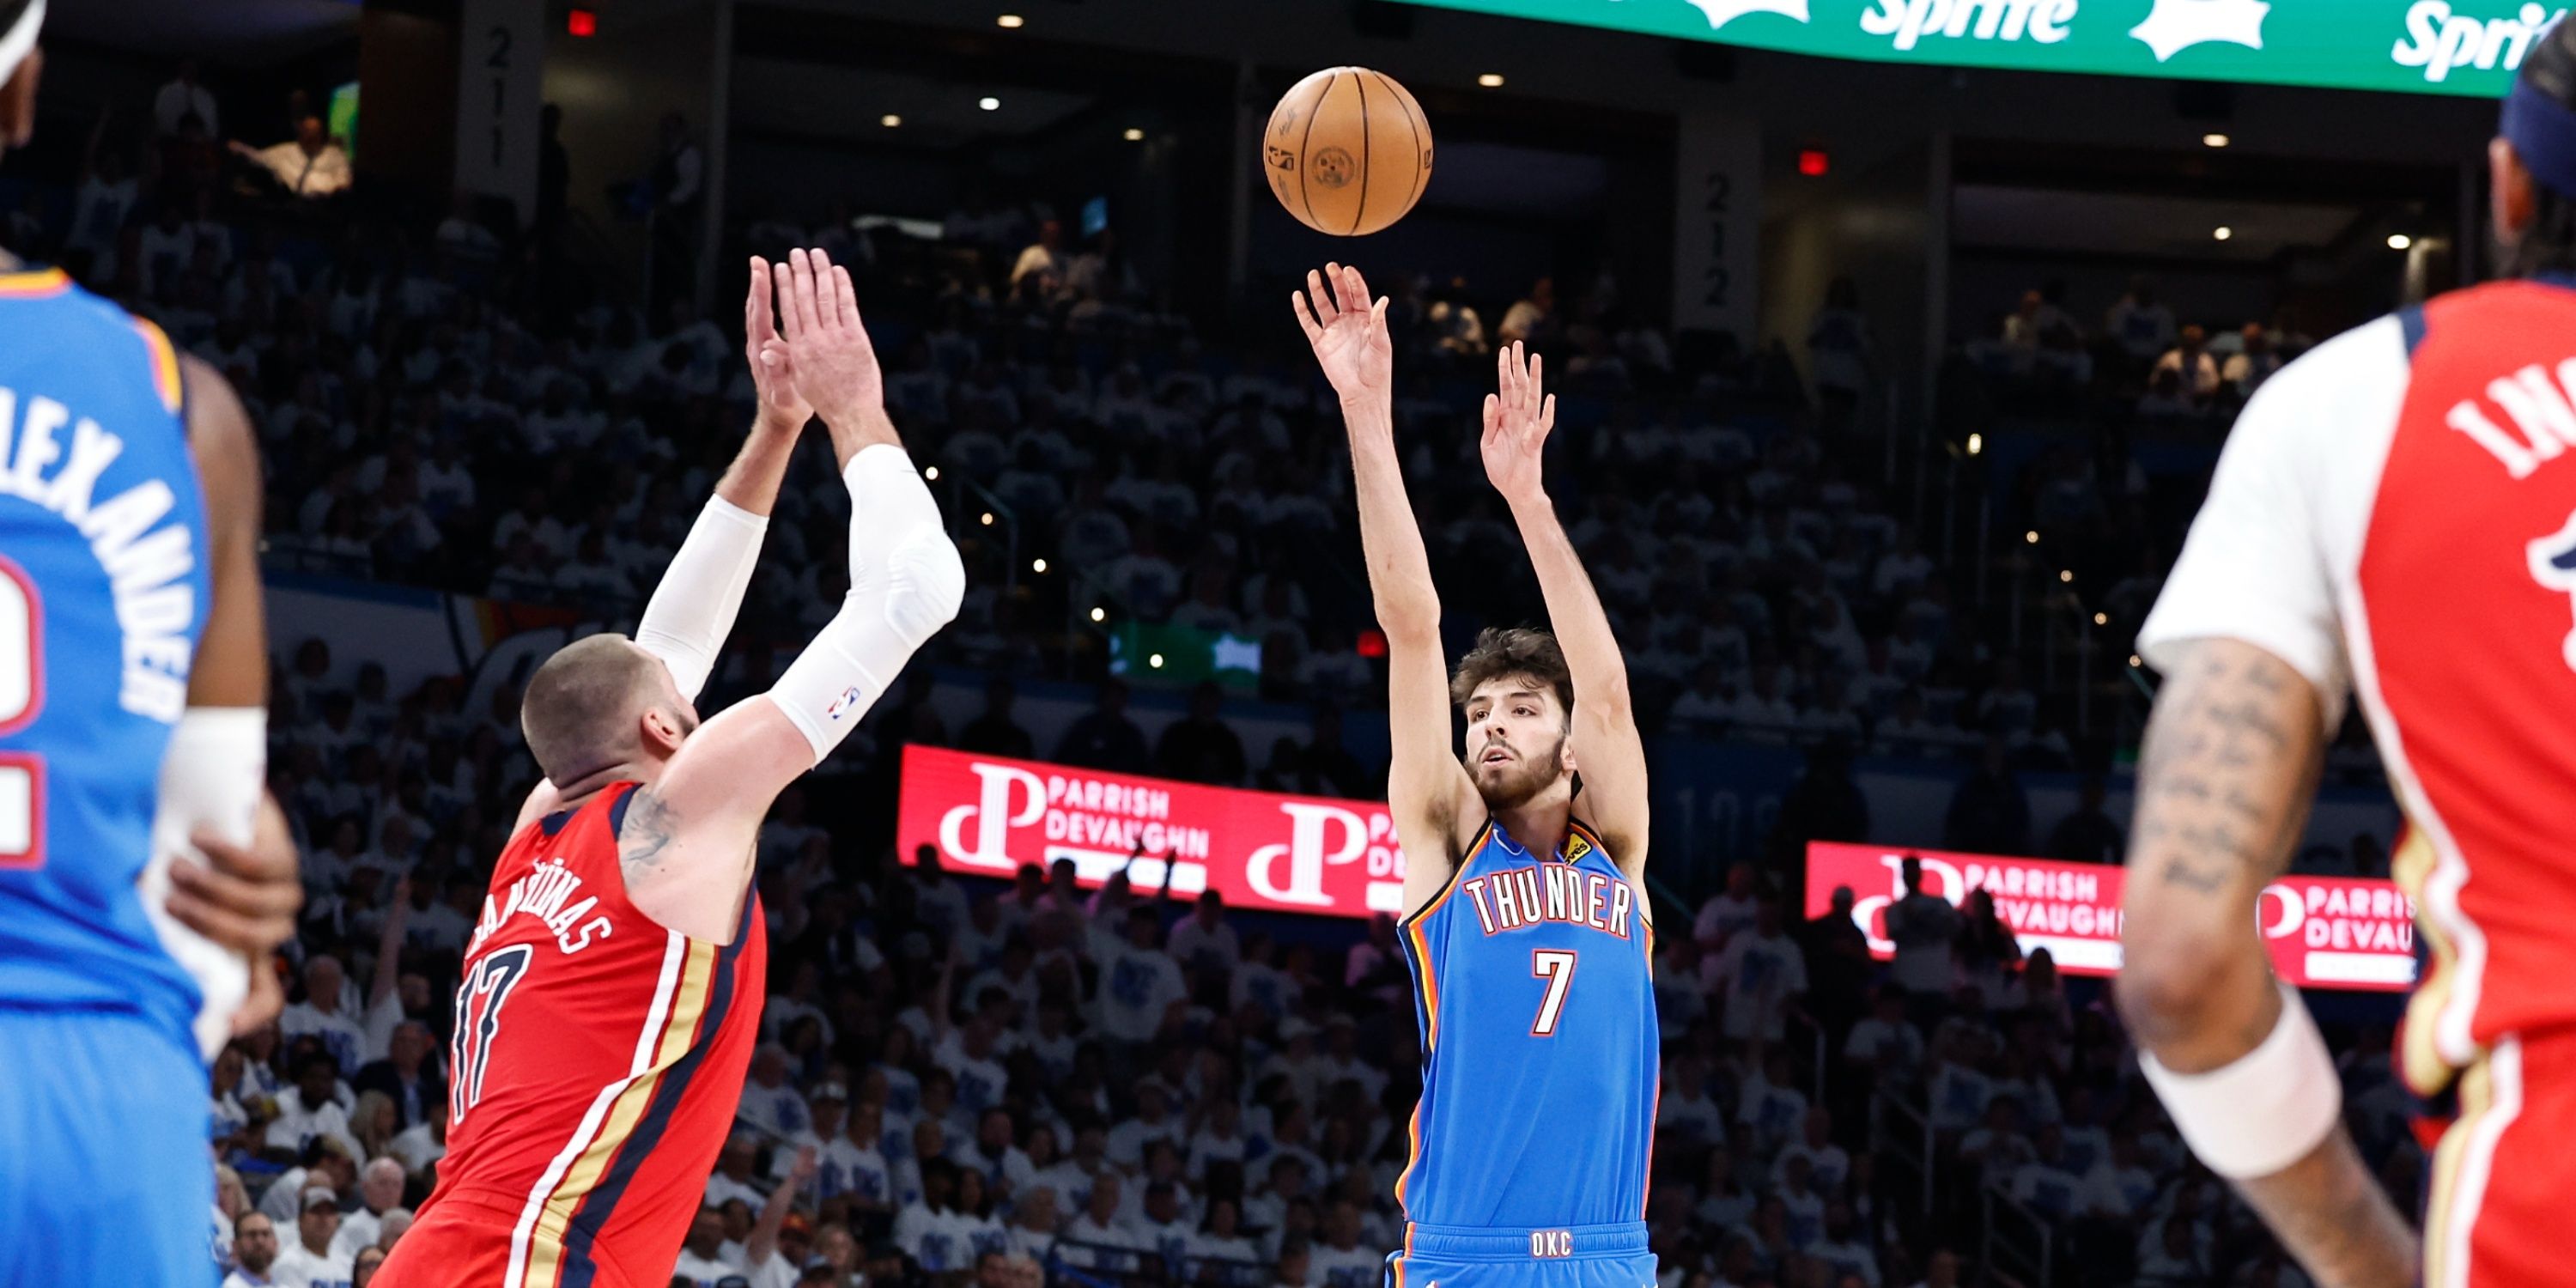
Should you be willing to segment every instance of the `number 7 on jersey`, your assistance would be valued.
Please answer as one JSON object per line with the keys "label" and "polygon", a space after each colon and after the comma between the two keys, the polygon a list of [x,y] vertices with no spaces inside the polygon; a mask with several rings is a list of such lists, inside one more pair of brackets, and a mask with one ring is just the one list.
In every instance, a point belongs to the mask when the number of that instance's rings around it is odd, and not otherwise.
{"label": "number 7 on jersey", "polygon": [[1547,980],[1547,988],[1531,1031],[1533,1036],[1550,1037],[1555,1033],[1578,960],[1578,953],[1571,950],[1553,950],[1539,949],[1532,952],[1532,976]]}

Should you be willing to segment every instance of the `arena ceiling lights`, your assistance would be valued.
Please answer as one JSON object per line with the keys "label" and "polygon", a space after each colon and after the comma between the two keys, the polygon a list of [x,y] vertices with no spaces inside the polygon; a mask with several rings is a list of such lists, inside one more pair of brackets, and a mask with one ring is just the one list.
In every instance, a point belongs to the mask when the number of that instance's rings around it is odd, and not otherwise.
{"label": "arena ceiling lights", "polygon": [[1846,59],[2501,98],[2538,34],[2568,11],[2564,3],[2520,0],[1402,0],[1409,3]]}

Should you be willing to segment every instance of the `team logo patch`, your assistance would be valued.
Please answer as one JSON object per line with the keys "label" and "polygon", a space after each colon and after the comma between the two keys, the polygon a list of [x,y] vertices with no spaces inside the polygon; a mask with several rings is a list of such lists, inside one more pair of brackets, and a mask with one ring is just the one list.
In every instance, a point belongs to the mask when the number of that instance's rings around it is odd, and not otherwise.
{"label": "team logo patch", "polygon": [[1573,1250],[1570,1230],[1554,1230],[1532,1231],[1529,1236],[1530,1244],[1530,1255],[1534,1258],[1549,1259],[1570,1257]]}
{"label": "team logo patch", "polygon": [[2149,46],[2160,63],[2167,61],[2183,50],[2203,43],[2231,43],[2259,51],[2264,48],[2262,26],[2272,5],[2263,0],[2156,0],[2152,13],[2128,34]]}
{"label": "team logo patch", "polygon": [[846,689],[826,707],[827,718],[837,720],[859,708],[862,704],[862,693],[858,687],[853,686]]}
{"label": "team logo patch", "polygon": [[[2570,596],[2571,605],[2576,605],[2576,514],[2571,514],[2565,525],[2551,535],[2529,542],[2526,547],[2530,573],[2544,588]],[[2572,625],[2570,633],[2562,640],[2562,658],[2571,669],[2576,669],[2576,625]],[[2576,617],[2576,608],[2571,608],[2571,617]]]}

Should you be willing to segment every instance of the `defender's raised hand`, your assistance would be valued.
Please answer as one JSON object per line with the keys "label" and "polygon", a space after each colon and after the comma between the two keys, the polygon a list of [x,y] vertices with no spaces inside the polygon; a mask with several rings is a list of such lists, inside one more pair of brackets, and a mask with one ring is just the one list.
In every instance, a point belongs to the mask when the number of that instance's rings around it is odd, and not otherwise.
{"label": "defender's raised hand", "polygon": [[1357,268],[1330,264],[1320,274],[1310,271],[1305,292],[1292,292],[1292,307],[1329,382],[1345,403],[1366,397],[1385,398],[1391,395],[1392,346],[1385,318],[1388,301],[1382,297],[1372,303],[1366,283]]}
{"label": "defender's raised hand", "polygon": [[1544,446],[1555,419],[1555,397],[1543,393],[1543,359],[1535,354],[1524,357],[1524,346],[1516,341],[1498,353],[1498,393],[1485,398],[1480,449],[1490,481],[1508,501],[1544,497],[1541,468]]}
{"label": "defender's raised hand", "polygon": [[779,309],[795,392],[830,425],[843,428],[883,412],[884,376],[857,307],[854,288],[846,269],[832,265],[823,251],[799,249],[789,253],[787,283]]}
{"label": "defender's raised hand", "polygon": [[781,337],[774,322],[774,301],[777,284],[771,263],[758,256],[750,258],[750,281],[745,304],[746,358],[758,395],[757,429],[798,433],[814,415],[813,407],[796,389],[792,351]]}

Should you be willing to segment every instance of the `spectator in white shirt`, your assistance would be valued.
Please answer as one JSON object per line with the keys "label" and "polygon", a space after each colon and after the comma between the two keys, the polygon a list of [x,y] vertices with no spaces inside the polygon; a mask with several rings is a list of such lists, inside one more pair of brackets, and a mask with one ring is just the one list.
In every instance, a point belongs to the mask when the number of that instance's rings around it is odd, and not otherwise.
{"label": "spectator in white shirt", "polygon": [[337,1198],[329,1186],[316,1184],[301,1190],[297,1240],[281,1252],[270,1270],[270,1279],[283,1288],[351,1288],[354,1273],[350,1257],[333,1251],[333,1240],[340,1223]]}
{"label": "spectator in white shirt", "polygon": [[1768,1042],[1777,1043],[1784,1037],[1784,1021],[1809,986],[1803,953],[1796,941],[1785,932],[1782,905],[1777,895],[1766,893],[1759,899],[1754,927],[1733,937],[1720,955],[1716,973],[1726,984],[1724,1033],[1738,1042],[1758,1035]]}
{"label": "spectator in white shirt", "polygon": [[1085,1247],[1064,1250],[1067,1261],[1103,1273],[1122,1274],[1141,1269],[1140,1254],[1150,1250],[1148,1241],[1118,1214],[1123,1196],[1121,1180],[1115,1172],[1105,1170],[1094,1179],[1089,1201],[1082,1212],[1064,1226],[1063,1239]]}
{"label": "spectator in white shirt", "polygon": [[1958,910],[1945,898],[1924,892],[1921,859],[1909,856],[1902,861],[1900,872],[1905,895],[1888,908],[1884,915],[1888,936],[1895,944],[1891,978],[1911,995],[1937,1000],[1948,996],[1956,976],[1954,949],[1963,927]]}
{"label": "spectator in white shirt", "polygon": [[1729,868],[1724,889],[1701,906],[1693,928],[1694,937],[1704,949],[1713,952],[1721,950],[1735,933],[1753,925],[1758,911],[1755,868],[1749,863],[1737,862]]}
{"label": "spectator in white shirt", "polygon": [[263,1140],[268,1147],[302,1153],[318,1139],[328,1138],[341,1153],[354,1160],[361,1152],[349,1122],[348,1107],[338,1098],[337,1065],[329,1054],[314,1050],[297,1065],[297,1084],[277,1095],[278,1116],[269,1124]]}
{"label": "spectator in white shirt", "polygon": [[1097,1003],[1102,1035],[1116,1042],[1134,1044],[1149,1041],[1159,1032],[1172,1005],[1186,997],[1185,979],[1177,963],[1157,946],[1160,916],[1152,905],[1140,905],[1128,911],[1126,940],[1101,956]]}
{"label": "spectator in white shirt", "polygon": [[341,1217],[339,1228],[330,1245],[332,1254],[354,1259],[360,1249],[378,1244],[383,1236],[389,1214],[399,1211],[406,1177],[402,1163],[390,1157],[379,1157],[369,1161],[359,1174],[360,1207]]}
{"label": "spectator in white shirt", "polygon": [[[801,1095],[787,1082],[788,1060],[786,1049],[775,1044],[762,1044],[755,1052],[736,1113],[738,1118],[772,1136],[792,1136],[810,1127],[810,1113]],[[755,1210],[760,1200],[753,1199]]]}
{"label": "spectator in white shirt", "polygon": [[1802,1126],[1802,1140],[1784,1149],[1774,1167],[1775,1180],[1785,1178],[1787,1165],[1792,1158],[1805,1160],[1817,1189],[1829,1192],[1839,1191],[1850,1172],[1850,1155],[1831,1140],[1831,1113],[1823,1105],[1809,1108]]}
{"label": "spectator in white shirt", "polygon": [[687,1282],[693,1288],[714,1288],[719,1281],[729,1276],[739,1276],[745,1273],[741,1267],[722,1259],[724,1232],[722,1217],[714,1206],[701,1208],[693,1219],[688,1236],[672,1270],[673,1281]]}
{"label": "spectator in white shirt", "polygon": [[1176,1278],[1182,1272],[1191,1242],[1197,1232],[1183,1214],[1177,1189],[1172,1181],[1154,1180],[1145,1183],[1141,1219],[1135,1227],[1151,1249],[1161,1258],[1167,1275]]}
{"label": "spectator in white shirt", "polygon": [[2181,328],[2176,347],[2160,356],[2155,368],[2156,373],[2172,372],[2180,377],[2182,388],[2194,406],[2206,404],[2219,390],[2222,378],[2220,367],[2206,346],[2207,338],[2205,330],[2196,324]]}
{"label": "spectator in white shirt", "polygon": [[221,1288],[267,1288],[280,1282],[270,1274],[282,1252],[274,1221],[267,1215],[255,1209],[242,1211],[234,1220],[232,1226],[234,1270],[223,1279]]}
{"label": "spectator in white shirt", "polygon": [[756,1161],[757,1139],[749,1132],[738,1132],[724,1145],[717,1168],[708,1181],[705,1193],[705,1205],[711,1208],[720,1208],[726,1201],[739,1198],[756,1211],[765,1204],[768,1194],[754,1184],[754,1166]]}
{"label": "spectator in white shirt", "polygon": [[307,961],[304,972],[306,999],[284,1009],[278,1020],[281,1033],[290,1039],[309,1034],[316,1036],[338,1064],[337,1073],[341,1076],[351,1075],[363,1064],[366,1042],[364,1030],[346,1003],[346,976],[337,957],[319,953]]}
{"label": "spectator in white shirt", "polygon": [[1324,1288],[1369,1288],[1383,1276],[1386,1250],[1363,1244],[1361,1216],[1358,1206],[1345,1198],[1334,1202],[1324,1223],[1324,1237],[1310,1247],[1312,1279]]}
{"label": "spectator in white shirt", "polygon": [[1707,1094],[1707,1070],[1704,1062],[1697,1054],[1685,1051],[1674,1055],[1665,1070],[1668,1089],[1658,1102],[1654,1128],[1658,1136],[1669,1133],[1681,1139],[1706,1144],[1722,1145],[1726,1138],[1723,1107]]}
{"label": "spectator in white shirt", "polygon": [[263,148],[255,148],[235,140],[231,150],[265,168],[289,194],[309,199],[330,197],[346,190],[352,183],[351,163],[346,151],[329,135],[321,117],[308,115],[298,122],[296,138]]}
{"label": "spectator in white shirt", "polygon": [[1869,1288],[1880,1288],[1880,1271],[1866,1230],[1860,1227],[1849,1204],[1837,1200],[1828,1204],[1825,1211],[1822,1237],[1806,1250],[1809,1256],[1826,1264],[1838,1276],[1856,1276]]}
{"label": "spectator in white shirt", "polygon": [[2249,323],[2243,328],[2241,350],[2228,358],[2220,376],[2239,398],[2250,399],[2256,390],[2285,364],[2273,345],[2271,335],[2261,323]]}
{"label": "spectator in white shirt", "polygon": [[2158,301],[2152,288],[2143,275],[2132,279],[2129,291],[2110,311],[2107,323],[2110,337],[2137,360],[2143,363],[2165,350],[2172,342],[2175,332],[2175,321],[2171,310]]}
{"label": "spectator in white shirt", "polygon": [[1207,1217],[1200,1228],[1190,1234],[1185,1244],[1187,1262],[1183,1273],[1193,1282],[1203,1273],[1204,1263],[1211,1261],[1242,1263],[1256,1262],[1261,1258],[1256,1245],[1241,1233],[1238,1205],[1230,1199],[1219,1198],[1211,1200]]}
{"label": "spectator in white shirt", "polygon": [[1197,898],[1191,915],[1173,928],[1168,941],[1168,953],[1176,962],[1195,968],[1212,961],[1229,975],[1241,961],[1240,943],[1236,930],[1224,920],[1223,896],[1215,889],[1208,889]]}

